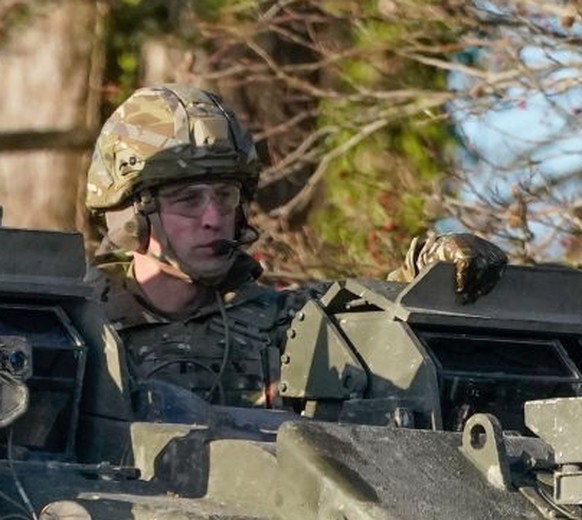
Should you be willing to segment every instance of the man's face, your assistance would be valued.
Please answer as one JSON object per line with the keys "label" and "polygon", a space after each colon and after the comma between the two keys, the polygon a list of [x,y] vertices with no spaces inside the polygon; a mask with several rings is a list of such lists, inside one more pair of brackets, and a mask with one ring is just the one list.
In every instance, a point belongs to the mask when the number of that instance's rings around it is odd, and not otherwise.
{"label": "man's face", "polygon": [[[158,192],[159,211],[162,224],[168,237],[169,242],[178,258],[201,276],[215,276],[225,272],[232,263],[231,255],[217,255],[211,245],[214,241],[222,239],[233,240],[235,232],[235,213],[240,201],[240,186],[232,181],[222,183],[206,184],[188,183],[165,187]],[[154,236],[149,247],[159,247]]]}

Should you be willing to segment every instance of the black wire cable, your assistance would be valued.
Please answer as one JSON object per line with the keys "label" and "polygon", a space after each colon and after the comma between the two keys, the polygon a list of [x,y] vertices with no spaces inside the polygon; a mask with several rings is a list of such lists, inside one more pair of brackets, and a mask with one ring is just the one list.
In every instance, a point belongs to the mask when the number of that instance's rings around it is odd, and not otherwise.
{"label": "black wire cable", "polygon": [[158,365],[145,374],[144,379],[148,379],[160,371],[169,366],[174,364],[181,363],[193,364],[211,373],[214,377],[214,381],[211,387],[205,394],[205,400],[210,402],[215,391],[218,389],[219,393],[219,404],[224,405],[226,401],[225,391],[222,382],[222,378],[229,360],[231,345],[230,329],[226,310],[220,293],[217,289],[215,296],[223,325],[224,331],[224,342],[225,344],[221,364],[218,373],[214,371],[211,367],[199,361],[189,358],[178,358],[169,360]]}
{"label": "black wire cable", "polygon": [[[219,309],[224,326],[224,338],[225,344],[222,362],[214,383],[206,395],[207,400],[210,401],[214,392],[219,385],[222,385],[222,380],[230,355],[230,331],[226,311],[220,292],[217,290],[215,294],[217,305]],[[225,405],[224,395],[220,396],[220,404]]]}
{"label": "black wire cable", "polygon": [[13,430],[12,428],[9,428],[8,433],[8,460],[9,468],[16,486],[19,494],[23,502],[28,513],[32,518],[34,520],[39,520],[36,514],[33,506],[15,470],[13,462],[12,452]]}
{"label": "black wire cable", "polygon": [[[162,363],[158,365],[152,369],[145,375],[145,379],[149,379],[149,378],[165,368],[174,364],[181,363],[192,364],[204,369],[210,373],[215,379],[214,386],[216,383],[217,373],[209,366],[199,361],[189,358],[175,358]],[[220,400],[224,401],[225,396],[224,393],[224,389],[222,384],[219,380],[218,385]],[[206,397],[208,400],[208,393]]]}
{"label": "black wire cable", "polygon": [[[14,500],[8,495],[4,492],[0,490],[0,498],[7,502],[19,510],[23,512],[28,516],[24,517],[28,520],[29,520],[28,511],[23,505]],[[16,514],[7,515],[10,517],[15,516],[19,516],[20,518],[20,515]],[[4,517],[0,517],[0,520],[3,520]]]}
{"label": "black wire cable", "polygon": [[551,495],[542,486],[538,484],[536,488],[540,496],[554,509],[564,516],[567,520],[582,520],[582,516],[578,514],[572,513],[568,508],[556,503]]}

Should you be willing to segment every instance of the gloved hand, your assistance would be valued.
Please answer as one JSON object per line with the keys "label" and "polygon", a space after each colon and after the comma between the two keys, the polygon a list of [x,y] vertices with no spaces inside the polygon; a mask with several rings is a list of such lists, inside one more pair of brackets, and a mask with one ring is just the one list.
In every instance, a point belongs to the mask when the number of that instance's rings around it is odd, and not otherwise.
{"label": "gloved hand", "polygon": [[489,292],[495,285],[502,275],[508,260],[506,254],[496,245],[475,235],[464,233],[452,233],[443,235],[434,235],[429,237],[423,242],[416,238],[412,241],[403,266],[389,275],[388,280],[410,282],[425,267],[439,261],[452,262],[455,266],[455,279],[456,291],[462,303],[474,302],[478,297]]}

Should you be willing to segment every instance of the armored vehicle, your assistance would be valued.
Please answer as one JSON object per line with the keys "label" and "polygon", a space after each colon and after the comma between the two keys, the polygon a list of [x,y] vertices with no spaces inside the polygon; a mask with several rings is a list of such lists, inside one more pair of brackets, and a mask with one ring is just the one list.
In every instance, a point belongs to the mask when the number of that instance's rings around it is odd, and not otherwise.
{"label": "armored vehicle", "polygon": [[570,269],[510,267],[493,291],[472,304],[462,305],[455,300],[452,265],[436,264],[410,284],[354,279],[334,283],[320,300],[308,302],[293,318],[281,363],[280,393],[295,411],[215,407],[187,392],[180,393],[153,379],[140,395],[149,400],[154,415],[138,422],[133,414],[135,394],[128,381],[123,349],[114,330],[105,321],[82,280],[86,268],[81,235],[2,228],[0,240],[0,519],[87,519],[499,519],[582,518],[582,273]]}

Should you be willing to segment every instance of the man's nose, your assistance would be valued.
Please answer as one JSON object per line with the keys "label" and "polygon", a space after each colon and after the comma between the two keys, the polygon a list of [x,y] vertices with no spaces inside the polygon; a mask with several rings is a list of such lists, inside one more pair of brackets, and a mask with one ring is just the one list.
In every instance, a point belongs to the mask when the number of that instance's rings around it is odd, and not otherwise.
{"label": "man's nose", "polygon": [[204,209],[202,216],[202,225],[205,227],[215,227],[220,226],[224,217],[220,210],[216,201],[211,197],[208,201]]}

